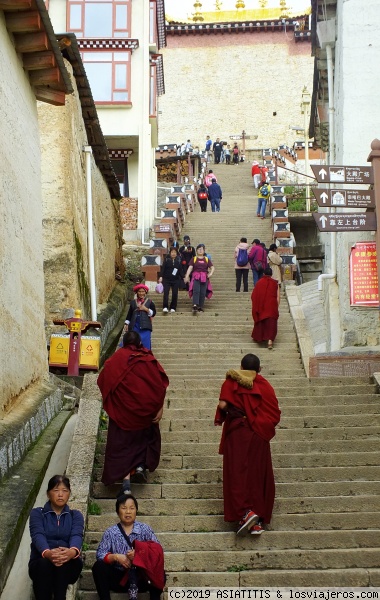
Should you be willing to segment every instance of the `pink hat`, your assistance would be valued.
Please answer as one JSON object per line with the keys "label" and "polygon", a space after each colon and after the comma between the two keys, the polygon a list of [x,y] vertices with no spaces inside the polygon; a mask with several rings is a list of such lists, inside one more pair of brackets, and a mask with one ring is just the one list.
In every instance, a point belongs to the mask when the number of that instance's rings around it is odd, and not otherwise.
{"label": "pink hat", "polygon": [[133,287],[133,292],[138,293],[136,292],[140,289],[144,289],[147,294],[149,291],[149,290],[148,286],[145,285],[140,283]]}

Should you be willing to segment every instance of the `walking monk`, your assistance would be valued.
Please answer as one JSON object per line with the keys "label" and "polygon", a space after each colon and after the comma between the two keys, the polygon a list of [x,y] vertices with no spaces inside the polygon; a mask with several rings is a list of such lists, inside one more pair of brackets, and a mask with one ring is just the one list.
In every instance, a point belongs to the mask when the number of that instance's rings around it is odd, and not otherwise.
{"label": "walking monk", "polygon": [[272,269],[268,266],[264,271],[264,276],[257,282],[251,295],[252,305],[252,315],[254,322],[254,327],[251,336],[255,342],[267,341],[269,350],[273,349],[273,343],[277,334],[277,323],[279,316],[280,290],[277,280],[272,278]]}
{"label": "walking monk", "polygon": [[263,524],[270,522],[274,503],[275,489],[270,447],[270,440],[275,436],[275,426],[279,423],[281,413],[274,390],[267,380],[260,375],[260,360],[255,354],[248,354],[242,358],[240,370],[229,370],[221,389],[219,401],[215,417],[215,426],[224,424],[220,444],[219,453],[223,455],[223,476],[224,520],[230,522],[239,521],[238,533],[248,528],[252,534],[259,535],[264,531]]}
{"label": "walking monk", "polygon": [[130,330],[123,336],[123,347],[118,350],[106,361],[97,381],[103,400],[103,406],[109,417],[109,423],[102,481],[106,486],[122,480],[122,493],[130,494],[130,478],[133,473],[135,482],[142,483],[146,481],[146,468],[151,472],[157,468],[160,459],[161,441],[159,422],[162,416],[164,400],[169,381],[163,368],[150,351],[143,347],[139,333]]}

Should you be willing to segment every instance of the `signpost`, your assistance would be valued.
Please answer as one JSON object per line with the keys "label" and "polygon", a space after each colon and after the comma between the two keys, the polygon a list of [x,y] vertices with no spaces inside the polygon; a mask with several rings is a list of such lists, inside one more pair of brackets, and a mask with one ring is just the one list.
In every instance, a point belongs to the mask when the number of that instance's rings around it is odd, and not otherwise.
{"label": "signpost", "polygon": [[313,188],[313,192],[319,206],[324,207],[369,208],[375,208],[375,198],[373,190],[331,189],[327,189]]}
{"label": "signpost", "polygon": [[318,183],[344,183],[367,184],[374,184],[374,179],[373,168],[369,166],[351,166],[311,165],[312,170]]}
{"label": "signpost", "polygon": [[241,134],[240,134],[229,136],[230,139],[235,141],[239,140],[243,140],[242,146],[242,150],[244,154],[245,152],[245,140],[247,139],[251,139],[251,136],[246,134],[245,130],[243,130]]}
{"label": "signpost", "polygon": [[376,231],[377,227],[376,216],[374,212],[365,212],[361,213],[312,213],[320,232],[336,232],[359,231]]}

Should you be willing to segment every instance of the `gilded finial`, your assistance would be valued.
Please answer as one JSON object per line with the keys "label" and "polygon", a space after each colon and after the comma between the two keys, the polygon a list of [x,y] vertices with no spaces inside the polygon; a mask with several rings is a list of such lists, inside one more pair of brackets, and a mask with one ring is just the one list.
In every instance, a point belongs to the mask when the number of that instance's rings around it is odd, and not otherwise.
{"label": "gilded finial", "polygon": [[194,3],[195,12],[193,16],[193,21],[196,22],[200,22],[204,20],[200,10],[202,6],[202,4],[199,0],[195,0],[197,1]]}
{"label": "gilded finial", "polygon": [[259,0],[260,7],[262,8],[266,8],[267,6],[267,4],[268,0]]}
{"label": "gilded finial", "polygon": [[289,9],[286,4],[286,0],[280,0],[281,14],[282,17],[284,17],[288,16],[288,13]]}
{"label": "gilded finial", "polygon": [[238,9],[245,8],[245,4],[244,0],[237,0],[236,4],[236,8]]}
{"label": "gilded finial", "polygon": [[222,0],[216,0],[215,5],[217,11],[220,11],[222,8]]}

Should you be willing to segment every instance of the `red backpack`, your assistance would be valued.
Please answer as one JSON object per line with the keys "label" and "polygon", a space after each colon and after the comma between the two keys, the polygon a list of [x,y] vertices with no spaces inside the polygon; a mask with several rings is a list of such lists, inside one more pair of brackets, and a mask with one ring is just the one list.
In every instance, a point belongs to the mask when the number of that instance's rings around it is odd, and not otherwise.
{"label": "red backpack", "polygon": [[204,200],[208,198],[208,195],[206,191],[200,191],[198,194],[198,199],[200,199]]}

